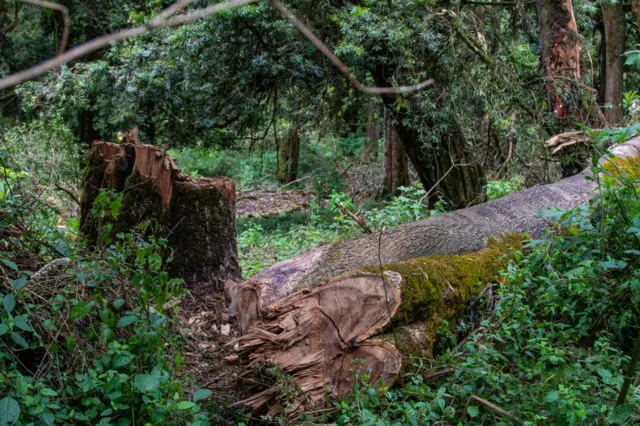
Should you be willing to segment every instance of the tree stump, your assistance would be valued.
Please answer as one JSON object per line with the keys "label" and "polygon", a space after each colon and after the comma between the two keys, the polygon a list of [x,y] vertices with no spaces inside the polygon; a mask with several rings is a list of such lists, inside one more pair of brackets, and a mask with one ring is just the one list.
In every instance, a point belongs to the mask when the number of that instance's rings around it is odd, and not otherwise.
{"label": "tree stump", "polygon": [[94,245],[99,237],[98,222],[91,214],[94,202],[101,189],[108,189],[123,193],[121,213],[112,222],[115,232],[127,232],[145,220],[153,220],[158,226],[158,234],[167,238],[173,260],[168,266],[170,275],[182,278],[188,283],[211,284],[221,291],[226,280],[240,280],[241,270],[238,264],[235,222],[235,189],[233,180],[207,178],[195,179],[182,175],[175,162],[161,150],[151,145],[132,143],[117,144],[95,141],[90,151],[84,176],[80,229]]}

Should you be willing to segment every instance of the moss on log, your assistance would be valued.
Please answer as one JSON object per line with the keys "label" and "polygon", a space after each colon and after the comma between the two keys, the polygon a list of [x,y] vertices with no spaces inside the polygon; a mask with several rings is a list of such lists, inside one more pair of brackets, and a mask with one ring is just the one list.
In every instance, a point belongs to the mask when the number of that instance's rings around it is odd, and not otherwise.
{"label": "moss on log", "polygon": [[210,283],[220,290],[227,279],[236,280],[241,279],[241,271],[237,261],[237,253],[235,223],[235,192],[233,180],[227,179],[193,179],[182,175],[173,160],[156,147],[142,144],[117,144],[95,141],[88,156],[84,177],[81,205],[81,230],[93,244],[97,242],[99,224],[91,213],[93,204],[101,189],[108,189],[122,193],[122,207],[117,219],[110,219],[115,232],[127,232],[148,219],[158,225],[159,234],[167,238],[172,251],[173,260],[169,265],[169,271],[173,276],[183,278],[188,283]]}
{"label": "moss on log", "polygon": [[[519,236],[507,236],[490,241],[488,248],[473,254],[419,258],[384,266],[384,272],[375,267],[362,268],[295,294],[267,308],[260,319],[237,341],[240,355],[249,363],[272,363],[277,367],[293,375],[293,379],[306,395],[305,401],[297,401],[305,410],[314,409],[323,403],[326,395],[341,396],[348,390],[352,369],[335,367],[358,351],[364,369],[370,366],[372,381],[381,380],[387,385],[393,383],[400,371],[402,355],[430,354],[433,344],[433,339],[442,319],[448,319],[454,323],[465,310],[471,298],[497,277],[499,270],[505,267],[524,239]],[[267,406],[271,408],[276,404],[278,394],[275,390],[263,389],[243,402],[254,410]],[[246,291],[245,296],[252,300],[256,297],[256,292]],[[360,351],[363,345],[378,348],[374,351]],[[418,334],[413,323],[419,323],[422,328]],[[370,337],[382,335],[381,340],[371,341]],[[383,362],[392,362],[392,366],[382,367]],[[397,332],[393,339],[387,337]]]}

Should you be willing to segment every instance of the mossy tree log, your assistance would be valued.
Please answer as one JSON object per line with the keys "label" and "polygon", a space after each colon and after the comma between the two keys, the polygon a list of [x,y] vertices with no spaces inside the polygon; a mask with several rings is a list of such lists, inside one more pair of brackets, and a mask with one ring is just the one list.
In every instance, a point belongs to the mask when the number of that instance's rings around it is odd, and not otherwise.
{"label": "mossy tree log", "polygon": [[[505,267],[513,253],[521,246],[522,236],[512,236],[491,241],[488,248],[472,254],[452,256],[439,256],[413,259],[380,267],[367,267],[330,280],[288,297],[268,307],[261,318],[237,341],[239,354],[246,363],[270,363],[290,374],[294,382],[301,390],[301,397],[286,407],[293,412],[316,409],[323,404],[327,396],[342,396],[352,391],[354,370],[367,371],[373,382],[390,386],[400,374],[403,356],[418,355],[431,355],[436,333],[443,318],[455,324],[471,299],[496,277],[500,269]],[[272,410],[279,404],[280,386],[252,387],[250,397],[240,402],[256,411],[266,407]],[[240,297],[254,297],[255,293],[246,290]],[[359,358],[359,364],[350,362]],[[424,331],[415,333],[416,327]]]}
{"label": "mossy tree log", "polygon": [[[536,213],[546,206],[570,208],[586,202],[595,195],[593,180],[585,179],[590,172],[584,171],[581,175],[566,179],[556,184],[532,189],[492,203],[441,216],[435,226],[432,219],[400,228],[411,233],[404,238],[417,240],[405,247],[397,241],[390,248],[405,248],[394,256],[407,256],[384,266],[366,257],[368,249],[376,253],[386,239],[382,235],[354,240],[359,248],[355,260],[362,263],[343,275],[310,285],[286,283],[296,277],[296,268],[278,268],[280,279],[277,283],[254,280],[235,288],[232,309],[240,315],[241,337],[232,343],[237,349],[239,361],[249,364],[270,364],[285,372],[301,392],[295,400],[282,400],[281,383],[266,385],[254,380],[249,387],[250,396],[238,403],[257,411],[267,409],[273,414],[283,403],[289,414],[321,408],[327,397],[343,396],[352,390],[354,371],[367,372],[372,382],[389,386],[399,377],[404,356],[432,356],[436,334],[443,319],[454,325],[464,313],[472,299],[481,293],[487,283],[494,281],[523,241],[522,232],[539,233],[547,224],[536,218]],[[640,158],[640,137],[613,148],[616,163],[635,174]],[[336,258],[317,251],[310,257],[303,256],[305,268],[320,262],[330,262],[329,267],[345,264],[345,256],[336,265]],[[478,247],[474,253],[416,257],[412,254],[419,250],[463,252],[474,246]],[[437,233],[436,238],[421,238],[415,230]],[[282,286],[290,285],[291,294],[282,291]],[[515,230],[516,235],[505,236],[507,230]],[[417,248],[416,241],[430,244]],[[452,233],[457,226],[463,234]]]}
{"label": "mossy tree log", "polygon": [[[574,208],[592,199],[596,194],[596,185],[588,169],[581,173],[552,184],[533,187],[499,199],[465,209],[446,213],[421,221],[392,228],[379,235],[369,235],[312,249],[294,258],[276,264],[236,287],[233,293],[241,291],[255,294],[253,298],[244,297],[242,303],[234,303],[234,311],[239,317],[240,328],[245,331],[265,308],[292,294],[338,275],[367,266],[374,266],[380,263],[393,263],[419,257],[439,255],[450,255],[473,252],[486,248],[489,236],[529,233],[534,236],[539,235],[548,225],[548,221],[538,216],[539,212],[549,208],[566,210]],[[618,157],[636,157],[640,152],[640,136],[612,148],[612,153]]]}
{"label": "mossy tree log", "polygon": [[173,160],[156,147],[145,144],[94,142],[88,157],[84,178],[81,205],[81,231],[93,242],[97,244],[100,224],[91,214],[95,199],[103,188],[123,193],[120,215],[115,219],[110,219],[116,232],[127,232],[146,220],[157,222],[160,235],[166,237],[171,248],[173,260],[169,265],[169,271],[173,276],[183,278],[188,283],[211,284],[221,290],[226,280],[240,280],[241,270],[238,264],[235,223],[235,190],[233,181],[229,179],[195,179],[183,176]]}

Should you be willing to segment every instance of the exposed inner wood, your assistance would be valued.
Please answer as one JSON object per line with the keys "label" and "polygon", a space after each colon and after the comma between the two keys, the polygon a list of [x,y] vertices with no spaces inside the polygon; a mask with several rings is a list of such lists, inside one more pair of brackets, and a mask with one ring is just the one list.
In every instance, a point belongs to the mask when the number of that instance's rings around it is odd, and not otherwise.
{"label": "exposed inner wood", "polygon": [[[382,329],[397,310],[401,302],[399,275],[391,272],[385,273],[384,284],[381,275],[359,272],[335,278],[308,291],[301,292],[264,311],[262,320],[252,327],[237,342],[239,355],[249,360],[250,364],[271,364],[291,375],[304,394],[304,399],[289,407],[290,410],[311,409],[323,402],[327,393],[334,395],[345,395],[353,385],[349,380],[357,366],[363,372],[368,371],[373,382],[381,381],[389,386],[400,372],[401,357],[392,345],[380,341],[366,340]],[[256,411],[266,405],[271,407],[279,394],[276,389],[266,389],[241,402]],[[353,362],[357,359],[364,360],[362,364]]]}

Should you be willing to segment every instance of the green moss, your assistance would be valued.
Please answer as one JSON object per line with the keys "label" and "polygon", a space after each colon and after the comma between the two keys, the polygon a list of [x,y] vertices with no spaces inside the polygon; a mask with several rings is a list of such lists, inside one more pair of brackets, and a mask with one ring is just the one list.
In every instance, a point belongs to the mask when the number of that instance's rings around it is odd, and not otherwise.
{"label": "green moss", "polygon": [[[114,225],[115,232],[127,232],[140,224],[143,220],[154,220],[159,224],[163,223],[164,219],[161,213],[162,209],[162,197],[158,189],[155,185],[152,179],[143,177],[137,170],[133,170],[122,185],[124,194],[120,211],[118,218]],[[112,182],[117,183],[113,179]]]}
{"label": "green moss", "polygon": [[619,183],[618,177],[622,175],[628,178],[636,178],[640,177],[640,155],[635,155],[637,156],[616,157],[609,159],[602,164],[602,168],[611,174],[610,178],[615,183]]}
{"label": "green moss", "polygon": [[[521,247],[522,237],[513,235],[490,240],[486,249],[474,253],[461,255],[424,257],[388,265],[384,269],[398,273],[403,277],[401,290],[402,303],[394,317],[387,327],[391,329],[404,325],[425,321],[429,323],[429,327],[437,330],[441,319],[451,319],[461,314],[472,297],[483,289],[486,284],[496,279],[499,271],[506,266],[513,253]],[[370,272],[379,272],[379,268],[372,267],[364,269]]]}

